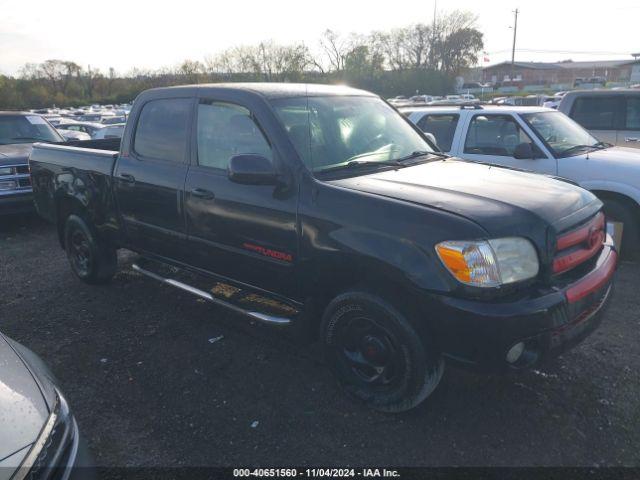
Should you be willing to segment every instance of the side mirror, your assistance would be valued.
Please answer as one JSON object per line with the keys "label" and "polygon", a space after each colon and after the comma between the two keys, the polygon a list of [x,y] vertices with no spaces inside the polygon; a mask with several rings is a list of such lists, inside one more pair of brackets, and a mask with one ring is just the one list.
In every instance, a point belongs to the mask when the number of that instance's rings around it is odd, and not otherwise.
{"label": "side mirror", "polygon": [[517,145],[512,156],[516,159],[534,159],[534,154],[533,149],[531,143],[521,143]]}
{"label": "side mirror", "polygon": [[278,182],[278,175],[271,161],[262,155],[254,154],[241,154],[231,157],[228,167],[228,178],[235,183],[253,185],[276,185]]}
{"label": "side mirror", "polygon": [[435,135],[429,132],[423,132],[425,136],[433,145],[439,149]]}

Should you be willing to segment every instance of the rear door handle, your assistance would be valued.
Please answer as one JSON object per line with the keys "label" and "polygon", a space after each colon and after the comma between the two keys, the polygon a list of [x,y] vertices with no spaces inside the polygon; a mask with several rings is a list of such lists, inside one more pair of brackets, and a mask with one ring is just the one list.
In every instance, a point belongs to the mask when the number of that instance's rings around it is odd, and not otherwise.
{"label": "rear door handle", "polygon": [[130,183],[135,183],[135,178],[133,175],[125,173],[121,173],[119,176],[120,179],[125,182]]}
{"label": "rear door handle", "polygon": [[215,198],[215,197],[214,193],[209,190],[198,188],[191,190],[191,194],[195,197],[203,199],[206,199],[210,200]]}
{"label": "rear door handle", "polygon": [[640,138],[636,137],[626,137],[625,139],[625,143],[626,142],[632,143],[635,142],[635,143],[640,142]]}

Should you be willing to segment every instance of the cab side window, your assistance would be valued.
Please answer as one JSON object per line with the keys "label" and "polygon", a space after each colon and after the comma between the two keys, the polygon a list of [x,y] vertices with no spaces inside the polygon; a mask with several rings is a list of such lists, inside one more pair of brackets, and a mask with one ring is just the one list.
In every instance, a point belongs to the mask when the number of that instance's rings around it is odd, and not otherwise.
{"label": "cab side window", "polygon": [[197,133],[198,165],[226,170],[231,157],[240,154],[257,154],[263,156],[272,161],[273,157],[271,147],[253,118],[249,110],[241,106],[225,102],[203,101],[198,105]]}
{"label": "cab side window", "polygon": [[441,151],[446,152],[450,151],[458,122],[459,115],[453,114],[430,114],[424,116],[418,121],[417,126],[424,132],[433,134],[435,136],[437,144]]}
{"label": "cab side window", "polygon": [[513,156],[516,148],[520,143],[530,143],[537,158],[542,156],[542,152],[538,149],[536,145],[523,129],[519,125],[514,118],[509,115],[475,115],[470,123],[465,141],[464,152],[468,154],[503,156]]}
{"label": "cab side window", "polygon": [[617,130],[617,118],[622,96],[595,96],[593,97],[580,97],[576,99],[571,111],[570,117],[588,130]]}
{"label": "cab side window", "polygon": [[185,153],[187,142],[187,128],[191,110],[191,99],[162,99],[149,101],[143,107],[138,120],[134,140],[134,150],[139,156],[155,159],[183,163],[185,159]]}

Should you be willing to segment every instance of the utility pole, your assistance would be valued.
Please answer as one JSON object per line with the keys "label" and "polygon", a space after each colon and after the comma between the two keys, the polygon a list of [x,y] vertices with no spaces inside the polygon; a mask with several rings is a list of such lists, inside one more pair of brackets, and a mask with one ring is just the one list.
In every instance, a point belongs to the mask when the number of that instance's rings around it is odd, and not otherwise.
{"label": "utility pole", "polygon": [[513,31],[514,29],[513,36],[512,56],[511,63],[511,81],[513,82],[514,78],[515,60],[515,53],[517,33],[517,26],[519,10],[517,7],[514,13],[514,24]]}
{"label": "utility pole", "polygon": [[430,60],[430,67],[435,69],[435,55],[436,33],[436,27],[437,5],[437,0],[435,0],[434,3],[433,24],[432,27],[431,44],[429,52]]}

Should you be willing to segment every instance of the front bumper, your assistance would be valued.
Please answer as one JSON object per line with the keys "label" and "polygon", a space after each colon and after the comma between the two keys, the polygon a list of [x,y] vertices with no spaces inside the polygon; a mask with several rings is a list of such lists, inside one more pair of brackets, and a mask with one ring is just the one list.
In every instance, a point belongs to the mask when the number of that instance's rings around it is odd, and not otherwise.
{"label": "front bumper", "polygon": [[4,193],[0,195],[0,215],[18,214],[23,213],[34,212],[35,210],[32,191],[30,190],[8,194]]}
{"label": "front bumper", "polygon": [[[443,354],[454,363],[484,371],[498,371],[531,367],[548,357],[556,355],[579,343],[600,324],[604,310],[610,302],[617,259],[617,253],[611,245],[605,245],[594,264],[592,270],[578,280],[561,288],[555,288],[511,302],[493,302],[473,301],[443,296],[439,298],[442,315],[434,327]],[[517,361],[507,362],[507,352],[521,341],[525,348]]]}

